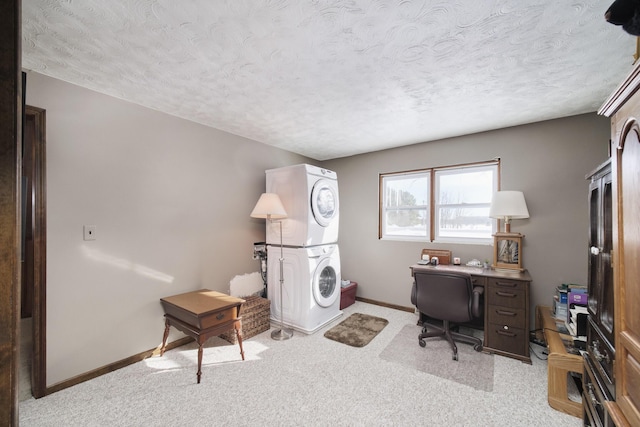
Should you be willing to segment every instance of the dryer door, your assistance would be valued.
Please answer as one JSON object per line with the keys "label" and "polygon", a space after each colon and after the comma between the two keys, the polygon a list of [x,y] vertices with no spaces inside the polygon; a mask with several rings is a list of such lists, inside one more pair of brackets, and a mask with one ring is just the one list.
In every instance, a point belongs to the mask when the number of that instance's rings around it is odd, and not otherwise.
{"label": "dryer door", "polygon": [[311,194],[311,207],[314,218],[318,224],[324,227],[328,226],[337,213],[338,211],[338,196],[328,180],[320,179],[314,185]]}
{"label": "dryer door", "polygon": [[340,294],[336,270],[330,265],[330,257],[323,257],[320,261],[314,273],[312,287],[314,298],[318,305],[322,307],[329,307],[334,303]]}

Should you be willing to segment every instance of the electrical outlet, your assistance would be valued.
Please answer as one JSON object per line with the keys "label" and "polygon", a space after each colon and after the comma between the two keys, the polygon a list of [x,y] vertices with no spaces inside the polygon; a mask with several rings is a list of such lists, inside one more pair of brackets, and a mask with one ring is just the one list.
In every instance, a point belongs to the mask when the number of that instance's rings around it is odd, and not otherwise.
{"label": "electrical outlet", "polygon": [[84,237],[82,238],[86,241],[89,241],[96,240],[96,225],[84,225],[83,228],[83,233]]}

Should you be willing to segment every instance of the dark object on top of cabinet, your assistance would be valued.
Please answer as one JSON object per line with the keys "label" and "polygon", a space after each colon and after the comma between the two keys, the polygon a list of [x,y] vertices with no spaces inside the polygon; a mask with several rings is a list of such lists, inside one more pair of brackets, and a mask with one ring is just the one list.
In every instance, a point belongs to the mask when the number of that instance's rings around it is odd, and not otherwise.
{"label": "dark object on top of cabinet", "polygon": [[617,0],[613,2],[605,13],[605,20],[610,23],[616,25],[621,25],[624,31],[632,35],[640,36],[640,1],[636,0]]}

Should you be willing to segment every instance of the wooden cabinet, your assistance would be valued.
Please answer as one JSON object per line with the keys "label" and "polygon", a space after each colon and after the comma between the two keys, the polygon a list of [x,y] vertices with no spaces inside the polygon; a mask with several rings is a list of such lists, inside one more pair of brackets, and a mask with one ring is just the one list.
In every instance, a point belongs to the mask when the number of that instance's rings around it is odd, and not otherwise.
{"label": "wooden cabinet", "polygon": [[516,279],[508,277],[501,278],[493,277],[488,277],[485,292],[486,319],[485,332],[485,341],[484,345],[487,350],[523,360],[530,363],[529,342],[529,310],[529,281]]}
{"label": "wooden cabinet", "polygon": [[631,73],[598,112],[611,118],[612,157],[611,161],[613,200],[613,269],[614,291],[614,340],[616,359],[614,371],[615,383],[615,401],[605,404],[616,425],[640,426],[640,124],[638,120],[640,116],[640,64],[638,62]]}

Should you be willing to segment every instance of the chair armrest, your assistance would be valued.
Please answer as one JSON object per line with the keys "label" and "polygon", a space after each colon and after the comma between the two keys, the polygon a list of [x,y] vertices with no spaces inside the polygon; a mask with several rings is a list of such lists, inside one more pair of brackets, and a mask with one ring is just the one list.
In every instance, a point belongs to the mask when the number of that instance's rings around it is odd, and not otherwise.
{"label": "chair armrest", "polygon": [[414,280],[411,292],[411,303],[415,306],[417,306],[417,286],[415,281]]}
{"label": "chair armrest", "polygon": [[480,302],[480,296],[484,294],[484,287],[478,286],[473,288],[472,309],[472,313],[474,317],[479,317],[482,315],[483,309],[482,305]]}

